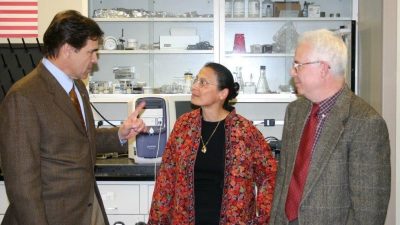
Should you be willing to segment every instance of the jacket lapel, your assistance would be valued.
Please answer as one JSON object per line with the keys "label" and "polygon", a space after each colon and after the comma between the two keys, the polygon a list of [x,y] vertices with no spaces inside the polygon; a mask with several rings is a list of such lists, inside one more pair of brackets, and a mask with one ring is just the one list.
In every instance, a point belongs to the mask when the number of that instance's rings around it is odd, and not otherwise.
{"label": "jacket lapel", "polygon": [[91,109],[89,97],[87,92],[86,89],[85,85],[82,80],[76,80],[75,83],[76,87],[77,87],[82,99],[85,117],[86,124],[86,128],[88,133],[92,132],[92,126],[89,125],[94,124],[94,121],[92,120],[93,116],[91,116]]}
{"label": "jacket lapel", "polygon": [[338,98],[334,106],[328,116],[326,120],[321,134],[313,154],[311,164],[309,168],[309,172],[305,186],[302,199],[305,199],[310,192],[313,186],[321,175],[323,173],[324,169],[329,161],[330,157],[335,150],[338,142],[342,134],[344,129],[344,125],[348,117],[349,113],[349,108],[351,96],[351,92],[346,86],[341,94]]}
{"label": "jacket lapel", "polygon": [[38,69],[38,73],[41,78],[45,82],[49,92],[50,92],[53,97],[54,106],[55,105],[61,109],[72,121],[80,131],[84,134],[86,134],[86,132],[82,126],[80,121],[79,116],[70,99],[68,95],[62,87],[49,71],[47,70],[43,64],[39,64]]}

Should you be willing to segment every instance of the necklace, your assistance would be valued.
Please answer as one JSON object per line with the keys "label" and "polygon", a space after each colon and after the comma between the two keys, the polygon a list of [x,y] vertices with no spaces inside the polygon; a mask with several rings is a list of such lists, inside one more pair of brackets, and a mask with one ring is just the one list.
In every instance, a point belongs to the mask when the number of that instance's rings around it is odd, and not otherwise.
{"label": "necklace", "polygon": [[202,148],[201,150],[203,154],[204,152],[204,155],[207,151],[206,145],[207,145],[213,136],[219,126],[219,125],[221,121],[219,121],[213,131],[212,134],[211,134],[205,144],[202,137],[202,134],[201,136]]}

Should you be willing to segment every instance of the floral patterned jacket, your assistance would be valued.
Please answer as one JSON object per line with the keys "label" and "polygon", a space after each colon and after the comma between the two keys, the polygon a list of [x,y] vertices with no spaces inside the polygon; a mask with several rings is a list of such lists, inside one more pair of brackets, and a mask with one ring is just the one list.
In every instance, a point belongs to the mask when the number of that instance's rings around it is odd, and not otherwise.
{"label": "floral patterned jacket", "polygon": [[[249,121],[238,114],[234,110],[225,118],[226,150],[224,184],[220,221],[220,225],[229,225],[268,224],[269,220],[277,170],[277,164],[268,145],[260,131]],[[156,182],[149,218],[148,225],[168,225],[172,224],[181,225],[195,225],[194,198],[194,168],[201,132],[201,117],[200,108],[181,116],[174,126],[165,149],[159,173]]]}

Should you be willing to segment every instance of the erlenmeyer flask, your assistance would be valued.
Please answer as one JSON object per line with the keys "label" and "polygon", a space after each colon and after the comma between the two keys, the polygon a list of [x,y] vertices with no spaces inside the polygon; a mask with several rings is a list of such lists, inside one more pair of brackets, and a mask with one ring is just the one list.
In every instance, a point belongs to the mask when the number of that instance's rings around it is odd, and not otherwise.
{"label": "erlenmeyer flask", "polygon": [[264,66],[260,66],[260,74],[256,88],[256,93],[261,94],[265,93],[269,93],[271,92],[269,87],[268,82],[266,78],[266,67]]}

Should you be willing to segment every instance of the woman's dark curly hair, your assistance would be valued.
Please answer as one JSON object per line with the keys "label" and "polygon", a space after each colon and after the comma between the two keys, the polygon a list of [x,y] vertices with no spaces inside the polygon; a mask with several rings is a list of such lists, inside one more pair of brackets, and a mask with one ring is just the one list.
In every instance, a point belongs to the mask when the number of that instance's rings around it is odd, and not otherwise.
{"label": "woman's dark curly hair", "polygon": [[234,82],[234,79],[232,74],[229,69],[228,69],[224,66],[218,63],[211,62],[204,64],[204,67],[210,68],[215,72],[217,76],[218,88],[220,90],[227,88],[229,91],[228,95],[224,103],[223,107],[228,110],[232,110],[232,106],[229,105],[229,101],[237,97],[240,86],[237,82]]}

